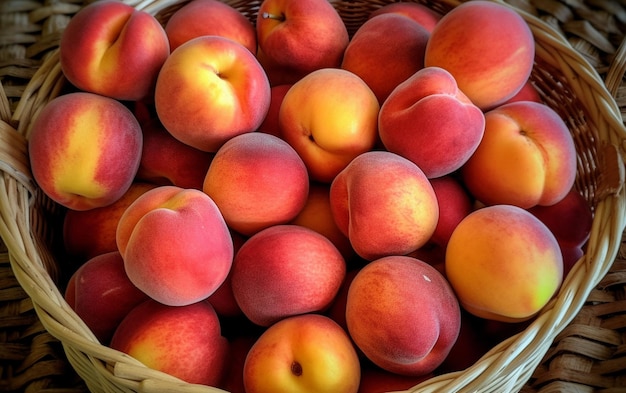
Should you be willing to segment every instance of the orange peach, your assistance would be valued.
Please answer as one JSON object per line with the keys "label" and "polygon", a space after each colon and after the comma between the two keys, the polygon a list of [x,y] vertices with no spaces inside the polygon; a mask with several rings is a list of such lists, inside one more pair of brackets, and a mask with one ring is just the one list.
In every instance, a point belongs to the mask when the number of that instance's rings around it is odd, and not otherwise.
{"label": "orange peach", "polygon": [[263,392],[286,393],[329,392],[338,393],[357,393],[360,379],[360,362],[354,347],[345,331],[328,317],[315,314],[305,314],[284,319],[269,327],[257,340],[249,351],[244,364],[244,384],[246,393],[259,393]]}
{"label": "orange peach", "polygon": [[442,14],[422,4],[411,2],[399,2],[395,3],[389,3],[372,12],[370,18],[387,13],[396,13],[410,18],[422,26],[430,33],[434,28],[441,18]]}
{"label": "orange peach", "polygon": [[167,373],[189,383],[216,386],[224,375],[226,361],[229,349],[229,343],[221,334],[220,322],[212,306],[205,301],[178,307],[168,306],[149,299],[132,309],[118,326],[111,341],[112,348],[130,355],[152,369]]}
{"label": "orange peach", "polygon": [[265,118],[270,102],[270,86],[265,72],[253,54],[238,42],[220,36],[201,36],[188,41],[173,51],[163,65],[156,82],[155,95],[155,105],[157,114],[164,127],[177,139],[200,150],[214,152],[229,139],[234,136],[255,131]]}
{"label": "orange peach", "polygon": [[330,202],[330,185],[322,183],[311,183],[309,189],[307,201],[300,213],[292,220],[288,223],[310,228],[327,237],[338,249],[346,259],[352,257],[354,252],[348,238],[338,227],[333,217]]}
{"label": "orange peach", "polygon": [[310,229],[295,225],[274,225],[255,234],[246,241],[235,256],[232,271],[232,290],[239,306],[249,320],[260,326],[268,326],[282,319],[295,315],[324,310],[330,305],[339,290],[346,272],[345,260],[335,246],[324,236]]}
{"label": "orange peach", "polygon": [[171,50],[174,50],[184,43],[194,38],[207,35],[215,35],[229,38],[241,44],[248,49],[251,53],[256,54],[257,44],[255,27],[243,14],[229,4],[216,0],[193,0],[186,4],[171,15],[164,27],[168,37]]}
{"label": "orange peach", "polygon": [[410,161],[396,154],[385,151],[372,151],[359,155],[332,182],[330,190],[330,200],[333,216],[339,228],[349,239],[356,253],[365,259],[370,260],[389,255],[404,255],[416,250],[427,242],[434,232],[438,221],[438,208],[436,196],[430,183],[420,168]]}
{"label": "orange peach", "polygon": [[257,38],[260,49],[270,61],[280,67],[286,67],[301,74],[305,74],[321,68],[339,67],[344,52],[349,40],[347,29],[342,19],[331,3],[326,0],[263,0],[257,14],[256,24]]}
{"label": "orange peach", "polygon": [[156,118],[143,123],[142,129],[143,135],[143,146],[140,164],[136,176],[138,180],[159,185],[172,185],[184,188],[202,189],[202,185],[214,153],[202,151],[180,141],[172,136],[160,123]]}
{"label": "orange peach", "polygon": [[448,243],[445,263],[446,275],[456,293],[463,308],[478,317],[505,322],[518,322],[530,319],[539,312],[553,296],[561,284],[563,268],[563,260],[557,240],[548,228],[540,220],[524,209],[511,205],[495,205],[478,209],[467,216],[455,229]]}
{"label": "orange peach", "polygon": [[538,205],[550,205],[556,203],[566,196],[573,186],[576,176],[577,162],[575,145],[567,126],[561,117],[549,106],[531,101],[519,101],[500,106],[486,113],[485,118],[486,122],[484,136],[476,151],[461,169],[462,178],[470,193],[477,199],[486,205],[501,204],[510,204],[525,208],[529,208]]}
{"label": "orange peach", "polygon": [[528,79],[533,68],[535,51],[535,42],[531,31],[525,20],[512,7],[502,3],[478,0],[460,4],[442,17],[432,32],[425,53],[425,66],[437,66],[445,69],[453,75],[462,91],[481,109],[487,110],[503,103],[518,93]]}
{"label": "orange peach", "polygon": [[346,307],[346,320],[349,332],[357,347],[375,364],[385,370],[402,375],[415,376],[425,375],[434,371],[445,359],[457,339],[460,330],[461,316],[459,303],[452,289],[444,277],[430,265],[417,259],[406,256],[388,256],[373,261],[363,267],[354,278],[349,288]]}
{"label": "orange peach", "polygon": [[117,100],[96,94],[84,92],[76,92],[59,96],[50,101],[41,111],[31,126],[28,148],[32,174],[42,191],[59,204],[74,210],[86,210],[111,204],[118,200],[129,188],[137,172],[140,160],[143,140],[140,125],[130,110]]}
{"label": "orange peach", "polygon": [[117,251],[116,232],[119,219],[130,204],[141,195],[147,191],[157,187],[153,184],[142,182],[133,182],[128,190],[122,197],[112,204],[102,207],[82,211],[74,210],[69,210],[65,213],[63,225],[63,239],[65,251],[79,262],[83,262],[98,255],[110,252]]}
{"label": "orange peach", "polygon": [[78,268],[71,276],[66,290],[65,297],[74,311],[91,330],[100,342],[107,345],[112,337],[116,328],[125,316],[138,304],[148,299],[148,296],[132,284],[124,269],[124,262],[119,252],[114,251],[102,254],[90,259]]}
{"label": "orange peach", "polygon": [[120,253],[124,259],[126,272],[133,283],[152,298],[164,304],[178,306],[194,303],[207,298],[224,282],[231,268],[233,256],[233,241],[219,209],[212,199],[200,190],[179,188],[174,186],[160,186],[143,194],[129,206],[119,220],[116,235],[116,240]]}
{"label": "orange peach", "polygon": [[270,134],[255,132],[240,135],[231,139],[220,148],[215,155],[204,180],[203,189],[217,204],[226,222],[231,229],[244,235],[249,236],[272,225],[287,223],[299,213],[306,203],[309,187],[309,181],[305,165],[294,149],[281,139]]}
{"label": "orange peach", "polygon": [[386,149],[410,160],[420,167],[429,179],[449,174],[457,170],[467,161],[477,148],[483,136],[485,121],[482,111],[469,100],[458,87],[454,78],[450,73],[440,67],[427,67],[418,71],[395,88],[381,107],[379,115],[379,130],[380,138]]}
{"label": "orange peach", "polygon": [[379,110],[378,100],[370,88],[360,77],[348,71],[336,68],[327,68],[314,71],[293,84],[283,99],[279,114],[279,125],[283,138],[297,151],[306,165],[312,180],[329,183],[356,156],[373,148],[377,140],[377,122]]}
{"label": "orange peach", "polygon": [[152,93],[157,76],[161,67],[170,53],[169,43],[164,29],[155,17],[150,14],[118,1],[102,1],[89,4],[81,9],[69,22],[63,32],[59,46],[60,64],[63,73],[70,83],[82,90],[107,96],[121,100],[137,100],[147,97]]}
{"label": "orange peach", "polygon": [[413,20],[398,13],[385,13],[368,20],[359,27],[350,41],[345,51],[341,68],[352,72],[363,79],[366,84],[372,89],[381,105],[394,88],[424,67],[424,57],[426,45],[429,37],[429,32]]}

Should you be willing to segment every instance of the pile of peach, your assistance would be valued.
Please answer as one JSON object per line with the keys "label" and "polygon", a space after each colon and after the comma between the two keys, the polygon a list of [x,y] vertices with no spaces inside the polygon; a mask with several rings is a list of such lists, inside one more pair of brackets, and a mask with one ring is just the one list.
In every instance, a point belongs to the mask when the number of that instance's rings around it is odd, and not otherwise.
{"label": "pile of peach", "polygon": [[65,289],[66,300],[101,342],[188,382],[216,386],[234,392],[376,392],[408,388],[439,372],[463,369],[493,345],[482,334],[497,336],[525,325],[551,300],[588,240],[592,218],[588,204],[574,188],[577,160],[575,146],[565,121],[540,99],[530,80],[536,50],[531,30],[521,16],[505,5],[479,0],[461,4],[444,16],[416,3],[397,3],[377,9],[351,37],[337,10],[326,0],[264,0],[254,23],[230,5],[214,0],[194,0],[177,9],[163,25],[152,15],[120,2],[104,1],[85,6],[69,23],[60,42],[60,66],[69,83],[65,93],[49,102],[34,121],[28,141],[33,176],[43,192],[66,209],[63,238],[67,255],[78,264]]}

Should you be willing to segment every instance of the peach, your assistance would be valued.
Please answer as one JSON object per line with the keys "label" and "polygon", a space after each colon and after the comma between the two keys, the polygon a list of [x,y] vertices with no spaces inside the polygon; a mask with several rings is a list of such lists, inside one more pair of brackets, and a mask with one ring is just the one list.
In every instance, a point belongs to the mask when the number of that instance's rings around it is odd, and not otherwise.
{"label": "peach", "polygon": [[341,68],[352,72],[362,78],[375,94],[380,104],[384,102],[394,88],[424,67],[424,57],[426,45],[429,37],[429,32],[413,20],[398,13],[386,13],[371,18],[361,25],[355,33],[345,51]]}
{"label": "peach", "polygon": [[430,183],[420,168],[410,161],[396,154],[385,151],[370,151],[362,154],[353,160],[333,181],[330,190],[330,200],[333,216],[339,228],[349,239],[356,253],[364,259],[371,260],[393,254],[404,255],[416,250],[428,241],[436,228],[439,213],[436,196]]}
{"label": "peach", "polygon": [[454,76],[459,87],[472,102],[483,110],[487,110],[503,103],[518,93],[528,79],[533,67],[535,51],[535,45],[532,32],[524,19],[512,7],[505,4],[479,0],[460,4],[444,15],[433,30],[426,48],[425,59],[425,67],[434,66],[444,68]]}
{"label": "peach", "polygon": [[539,93],[539,92],[531,81],[527,81],[522,87],[517,94],[505,102],[506,103],[514,102],[519,101],[531,101],[539,103],[543,102]]}
{"label": "peach", "polygon": [[386,149],[410,160],[420,167],[429,179],[449,174],[459,169],[476,150],[483,136],[485,121],[482,111],[470,101],[457,85],[453,76],[444,69],[436,67],[427,67],[418,71],[395,88],[381,107],[379,115],[379,132],[381,140]]}
{"label": "peach", "polygon": [[155,17],[150,14],[118,1],[101,1],[86,5],[71,19],[63,31],[59,45],[60,65],[64,75],[70,83],[82,90],[122,100],[137,100],[147,97],[152,93],[157,76],[161,67],[170,53],[168,39],[164,29]]}
{"label": "peach", "polygon": [[28,148],[32,174],[42,191],[59,204],[73,210],[86,210],[111,204],[118,200],[129,188],[135,176],[139,165],[143,140],[140,125],[130,110],[117,100],[92,93],[76,92],[56,97],[43,108],[31,126]]}
{"label": "peach", "polygon": [[260,49],[270,61],[280,67],[285,67],[301,74],[306,74],[317,69],[339,67],[344,52],[349,40],[348,31],[338,12],[327,0],[263,0],[257,14],[256,25],[257,39]]}
{"label": "peach", "polygon": [[136,181],[132,183],[127,192],[113,204],[102,207],[82,211],[74,210],[68,210],[65,214],[63,221],[63,241],[65,251],[79,262],[83,262],[99,255],[117,250],[116,237],[116,232],[119,219],[130,204],[141,195],[147,191],[158,187],[154,184]]}
{"label": "peach", "polygon": [[283,99],[279,114],[279,125],[283,138],[299,153],[307,168],[311,179],[321,182],[330,183],[337,174],[356,156],[373,148],[378,138],[378,130],[377,123],[379,108],[378,100],[370,88],[360,77],[348,71],[336,68],[326,68],[312,72],[293,84]]}
{"label": "peach", "polygon": [[291,84],[279,84],[271,87],[271,99],[267,114],[261,125],[259,126],[258,131],[267,133],[282,138],[282,134],[280,130],[279,121],[279,111],[284,97],[292,86]]}
{"label": "peach", "polygon": [[557,239],[559,243],[569,246],[578,247],[582,246],[586,243],[590,236],[591,227],[593,222],[593,213],[588,201],[573,187],[562,199],[554,204],[546,206],[535,206],[528,209],[528,211],[538,218],[550,229]]}
{"label": "peach", "polygon": [[163,127],[157,119],[152,119],[143,124],[142,128],[143,134],[143,146],[139,168],[135,179],[159,185],[172,185],[184,188],[202,189],[204,178],[212,160],[214,153],[203,151],[186,144],[175,138]]}
{"label": "peach", "polygon": [[216,386],[223,376],[230,343],[221,334],[221,327],[218,317],[211,305],[205,301],[178,307],[164,305],[156,301],[149,299],[135,307],[120,323],[111,341],[111,348],[126,353],[152,369],[167,373],[188,383]]}
{"label": "peach", "polygon": [[463,182],[474,197],[486,205],[501,204],[510,204],[525,208],[529,208],[538,205],[553,205],[566,196],[573,186],[576,175],[576,151],[572,137],[566,124],[553,109],[546,105],[529,101],[521,101],[503,105],[485,113],[485,131],[482,141],[472,156],[461,169]]}
{"label": "peach", "polygon": [[438,201],[439,211],[439,218],[434,232],[430,240],[444,249],[447,245],[448,241],[455,227],[470,213],[474,210],[472,198],[458,178],[448,175],[430,180],[432,186]]}
{"label": "peach", "polygon": [[402,391],[407,391],[428,379],[433,377],[435,375],[431,373],[421,376],[407,376],[393,373],[372,365],[362,365],[361,378],[358,393],[384,393]]}
{"label": "peach", "polygon": [[429,8],[422,4],[410,2],[398,2],[396,3],[389,3],[372,12],[369,17],[370,19],[381,14],[392,13],[396,13],[410,18],[422,26],[430,33],[434,28],[441,18],[442,14]]}
{"label": "peach", "polygon": [[156,82],[155,95],[155,105],[157,114],[164,127],[177,139],[200,150],[214,152],[229,139],[237,135],[254,131],[259,127],[265,117],[269,107],[271,95],[269,82],[263,69],[253,54],[238,42],[219,36],[201,36],[188,41],[173,51],[163,65]]}
{"label": "peach", "polygon": [[373,363],[385,370],[406,376],[419,376],[431,373],[443,362],[457,339],[460,330],[461,316],[459,304],[452,289],[444,277],[430,265],[417,259],[406,256],[389,256],[375,260],[364,266],[354,278],[349,288],[346,307],[346,320],[349,333],[357,346]]}
{"label": "peach", "polygon": [[303,208],[297,216],[288,223],[298,225],[312,229],[328,238],[338,249],[347,260],[354,255],[354,251],[347,236],[340,230],[335,221],[332,212],[330,202],[330,185],[322,183],[311,183],[309,187],[309,192],[307,200]]}
{"label": "peach", "polygon": [[456,293],[463,308],[472,314],[482,318],[505,322],[520,322],[530,319],[540,311],[554,295],[561,284],[563,269],[563,260],[557,240],[548,228],[540,220],[524,209],[511,205],[494,205],[478,209],[467,216],[455,229],[448,243],[445,263],[446,275]]}
{"label": "peach", "polygon": [[[222,284],[218,287],[214,293],[209,296],[207,300],[210,302],[219,316],[225,318],[232,318],[242,316],[243,314],[239,306],[236,301],[232,288],[232,265],[228,275]],[[233,240],[234,256],[246,239],[238,233],[231,231],[231,236]]]}
{"label": "peach", "polygon": [[231,393],[246,393],[243,380],[245,360],[251,348],[259,337],[251,335],[241,335],[229,340],[229,352],[226,367],[223,378],[219,385],[217,387]]}
{"label": "peach", "polygon": [[256,54],[257,46],[255,26],[243,14],[229,4],[216,0],[193,0],[179,9],[170,17],[165,26],[165,31],[168,37],[170,47],[172,51],[191,39],[208,35],[215,35],[229,38],[241,44],[248,49],[251,53]]}
{"label": "peach", "polygon": [[152,298],[166,305],[179,306],[190,304],[208,298],[225,280],[231,268],[233,256],[233,241],[219,209],[212,199],[201,191],[193,189],[184,189],[173,186],[160,186],[143,194],[129,206],[119,220],[116,235],[116,240],[120,253],[124,259],[126,272],[133,283]]}
{"label": "peach", "polygon": [[262,392],[285,393],[326,392],[341,393],[357,393],[360,379],[360,362],[354,347],[345,331],[328,317],[315,314],[305,314],[284,319],[269,327],[257,340],[249,351],[244,364],[244,384],[246,393],[258,393]]}
{"label": "peach", "polygon": [[231,281],[233,293],[242,311],[250,321],[261,326],[268,326],[289,316],[325,310],[331,303],[338,292],[346,272],[345,260],[335,246],[324,236],[310,229],[295,225],[273,225],[259,232],[248,239],[241,247],[234,260]]}
{"label": "peach", "polygon": [[215,155],[204,180],[203,189],[217,204],[226,222],[231,229],[244,235],[249,236],[272,225],[288,223],[303,209],[307,199],[309,187],[309,181],[305,165],[294,149],[281,139],[269,134],[254,132],[234,137],[222,146]]}
{"label": "peach", "polygon": [[148,299],[148,296],[132,284],[124,270],[124,262],[119,252],[114,251],[102,254],[90,259],[78,268],[70,277],[65,294],[65,298],[76,313],[91,330],[100,342],[107,345],[112,337],[116,328],[125,316],[138,304]]}

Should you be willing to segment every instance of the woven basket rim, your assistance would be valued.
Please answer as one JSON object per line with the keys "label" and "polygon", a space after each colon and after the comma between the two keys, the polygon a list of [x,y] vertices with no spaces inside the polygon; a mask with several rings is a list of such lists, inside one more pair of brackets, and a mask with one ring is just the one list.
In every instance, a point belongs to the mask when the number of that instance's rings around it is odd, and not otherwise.
{"label": "woven basket rim", "polygon": [[[626,227],[626,193],[624,189],[624,160],[626,156],[626,130],[617,104],[595,69],[557,32],[549,25],[524,11],[516,9],[530,25],[536,40],[540,40],[547,48],[540,47],[538,56],[557,68],[569,70],[565,76],[575,90],[576,95],[585,99],[585,109],[595,109],[589,115],[589,120],[597,130],[599,138],[614,150],[616,162],[609,164],[617,167],[618,175],[597,202],[589,249],[582,261],[575,266],[555,298],[523,332],[504,341],[486,354],[475,364],[466,370],[437,376],[417,385],[412,391],[516,391],[527,381],[558,333],[563,330],[580,309],[591,291],[607,273],[619,249],[621,235]],[[131,391],[165,389],[189,392],[223,392],[215,388],[188,384],[166,374],[147,368],[131,357],[99,344],[91,332],[67,304],[46,270],[28,226],[30,222],[29,210],[36,187],[23,163],[23,152],[16,152],[17,158],[0,156],[0,167],[5,176],[5,182],[0,182],[0,233],[9,251],[12,267],[18,280],[33,302],[38,315],[48,331],[62,342],[71,363],[91,387],[113,382]],[[47,100],[59,94],[63,82],[58,61],[58,48],[46,59],[29,84],[14,114],[8,131],[27,136],[29,123]],[[186,1],[176,0],[131,0],[125,2],[153,14]],[[455,0],[443,0],[439,2],[451,8],[463,3]],[[509,7],[503,0],[493,0]]]}

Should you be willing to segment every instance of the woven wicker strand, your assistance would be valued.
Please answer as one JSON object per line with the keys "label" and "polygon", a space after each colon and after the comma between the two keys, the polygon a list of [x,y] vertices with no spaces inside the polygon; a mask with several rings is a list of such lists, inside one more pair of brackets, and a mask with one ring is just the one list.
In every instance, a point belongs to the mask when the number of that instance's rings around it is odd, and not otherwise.
{"label": "woven wicker strand", "polygon": [[[520,0],[520,9],[529,10],[522,15],[529,23],[538,44],[536,71],[533,78],[545,101],[558,107],[571,129],[579,152],[579,176],[576,187],[587,197],[595,212],[594,224],[586,254],[574,268],[560,292],[531,325],[521,333],[499,344],[467,370],[435,377],[410,390],[423,392],[436,391],[452,392],[456,391],[505,392],[520,391],[547,358],[555,354],[550,345],[570,331],[577,317],[581,319],[583,307],[598,298],[596,287],[612,277],[609,273],[620,246],[626,218],[624,167],[626,133],[620,107],[613,97],[619,95],[623,70],[619,56],[623,47],[597,39],[590,40],[595,53],[616,54],[612,66],[598,71],[611,75],[612,89],[607,89],[593,64],[571,42],[581,42],[559,34],[550,26],[567,24],[576,13],[556,12],[557,18],[547,18],[545,13]],[[29,172],[26,145],[29,125],[44,105],[60,93],[65,82],[60,71],[56,49],[50,48],[41,65],[24,88],[10,121],[3,122],[1,127],[0,166],[3,181],[0,181],[0,233],[9,250],[10,262],[16,278],[30,299],[45,330],[62,343],[69,361],[93,392],[222,392],[214,388],[190,385],[164,374],[147,368],[128,356],[98,344],[93,335],[65,302],[54,282],[62,265],[52,257],[50,246],[58,236],[53,229],[60,212],[36,187]],[[359,25],[372,8],[387,2],[335,1],[336,8],[345,14],[352,29]],[[179,2],[172,0],[133,0],[130,4],[166,19],[171,6],[176,7]],[[251,17],[259,2],[234,1],[229,3]],[[607,24],[591,23],[581,28],[562,29],[583,36]],[[439,2],[425,2],[432,7],[445,12],[459,3],[447,0]],[[606,316],[610,310],[599,309],[597,316]],[[608,296],[609,305],[620,305],[615,300]],[[624,369],[608,364],[607,370]],[[541,15],[543,22],[532,15]],[[615,329],[625,325],[616,323]]]}

